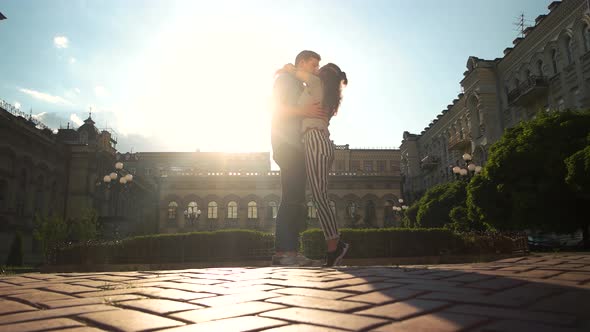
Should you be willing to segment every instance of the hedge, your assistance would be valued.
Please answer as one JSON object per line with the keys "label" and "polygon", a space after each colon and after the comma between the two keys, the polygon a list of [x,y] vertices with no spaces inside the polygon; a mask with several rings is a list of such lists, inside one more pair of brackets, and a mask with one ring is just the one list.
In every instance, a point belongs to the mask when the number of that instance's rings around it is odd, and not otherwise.
{"label": "hedge", "polygon": [[[111,242],[89,242],[69,245],[56,250],[54,263],[58,265],[95,264],[148,264],[223,261],[269,260],[274,251],[274,235],[250,230],[222,230],[213,232],[202,232],[140,236]],[[369,258],[392,257],[431,256],[443,254],[471,254],[510,253],[514,252],[514,240],[501,235],[475,234],[458,234],[446,229],[416,229],[387,228],[383,229],[341,229],[342,239],[352,245],[347,258]],[[301,234],[302,253],[309,258],[316,259],[324,257],[326,249],[323,234],[320,229],[310,229]]]}

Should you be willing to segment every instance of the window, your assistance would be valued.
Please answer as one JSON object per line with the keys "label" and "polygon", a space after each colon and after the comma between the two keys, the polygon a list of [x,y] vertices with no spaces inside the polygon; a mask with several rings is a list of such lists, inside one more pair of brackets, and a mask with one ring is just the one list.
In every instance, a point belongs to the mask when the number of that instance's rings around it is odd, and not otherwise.
{"label": "window", "polygon": [[276,219],[278,212],[277,202],[272,201],[268,203],[269,208],[270,218],[272,219]]}
{"label": "window", "polygon": [[136,173],[136,168],[130,168],[129,171],[131,174],[135,175]]}
{"label": "window", "polygon": [[216,202],[214,201],[208,203],[208,219],[217,219],[218,217],[218,206]]}
{"label": "window", "polygon": [[555,49],[553,49],[551,53],[551,58],[552,64],[553,74],[557,74],[557,50]]}
{"label": "window", "polygon": [[175,220],[176,218],[176,216],[178,205],[175,201],[171,201],[168,205],[168,219],[171,220]]}
{"label": "window", "polygon": [[330,208],[334,214],[335,216],[336,214],[336,203],[332,200],[330,200],[329,204]]}
{"label": "window", "polygon": [[310,200],[307,204],[307,218],[310,219],[317,219],[317,210],[314,203],[311,201]]}
{"label": "window", "polygon": [[250,201],[248,204],[248,219],[256,219],[258,218],[257,203],[254,201]]}
{"label": "window", "polygon": [[572,38],[568,36],[566,36],[564,40],[564,47],[567,63],[569,64],[573,63],[572,44]]}
{"label": "window", "polygon": [[542,60],[538,60],[537,65],[537,71],[539,76],[544,76],[543,73],[543,62]]}
{"label": "window", "polygon": [[336,171],[344,171],[345,169],[345,165],[344,160],[336,160]]}
{"label": "window", "polygon": [[367,160],[363,161],[363,170],[367,172],[372,172],[373,170],[373,161],[371,160]]}
{"label": "window", "polygon": [[146,176],[150,176],[151,174],[151,168],[145,168],[145,174]]}
{"label": "window", "polygon": [[350,164],[351,165],[351,169],[349,170],[353,171],[356,171],[361,169],[360,164],[360,160],[352,160]]}
{"label": "window", "polygon": [[384,172],[386,169],[386,161],[384,160],[377,160],[376,163],[376,171],[380,172]]}
{"label": "window", "polygon": [[355,202],[350,201],[347,205],[347,213],[349,217],[353,218],[356,216],[357,210],[357,206]]}
{"label": "window", "polygon": [[227,206],[227,218],[230,219],[237,219],[237,212],[238,204],[234,201],[230,201]]}
{"label": "window", "polygon": [[588,24],[586,24],[583,28],[582,33],[583,31],[584,42],[584,46],[585,52],[589,52],[590,50],[590,25]]}

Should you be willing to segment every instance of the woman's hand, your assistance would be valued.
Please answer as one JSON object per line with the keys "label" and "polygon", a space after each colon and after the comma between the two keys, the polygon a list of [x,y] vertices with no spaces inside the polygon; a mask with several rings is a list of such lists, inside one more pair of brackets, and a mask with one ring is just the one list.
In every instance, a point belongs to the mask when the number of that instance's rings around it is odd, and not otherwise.
{"label": "woman's hand", "polygon": [[285,64],[282,70],[293,74],[294,73],[295,73],[297,69],[296,68],[293,64],[289,63],[287,64]]}

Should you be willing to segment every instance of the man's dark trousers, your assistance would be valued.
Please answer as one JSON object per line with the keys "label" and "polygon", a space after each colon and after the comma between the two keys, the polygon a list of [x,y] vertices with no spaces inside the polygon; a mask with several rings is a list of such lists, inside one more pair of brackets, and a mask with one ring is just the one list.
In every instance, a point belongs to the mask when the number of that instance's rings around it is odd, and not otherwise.
{"label": "man's dark trousers", "polygon": [[276,222],[276,229],[275,250],[280,252],[291,251],[297,251],[299,247],[299,233],[305,230],[306,226],[305,213],[306,206],[305,201],[306,176],[305,165],[305,158],[303,150],[295,148],[284,146],[279,153],[274,154],[274,158],[280,168],[281,180],[281,188],[282,194]]}

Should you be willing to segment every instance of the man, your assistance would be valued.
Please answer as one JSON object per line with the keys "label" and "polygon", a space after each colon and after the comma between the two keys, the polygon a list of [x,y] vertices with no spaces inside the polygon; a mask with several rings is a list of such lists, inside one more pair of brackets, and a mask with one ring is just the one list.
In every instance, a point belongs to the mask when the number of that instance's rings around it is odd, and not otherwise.
{"label": "man", "polygon": [[[303,83],[289,73],[280,73],[275,80],[273,91],[275,105],[273,113],[271,132],[271,142],[273,150],[273,158],[280,168],[281,172],[281,201],[277,215],[275,245],[276,253],[273,259],[273,265],[309,265],[311,261],[298,253],[299,241],[299,233],[305,230],[306,224],[305,208],[306,210],[305,195],[306,177],[304,152],[301,134],[301,120],[305,117],[321,118],[326,116],[318,103],[305,108],[297,108],[298,100],[304,88]],[[295,62],[296,68],[316,75],[319,68],[320,55],[312,51],[304,50],[297,55]]]}

